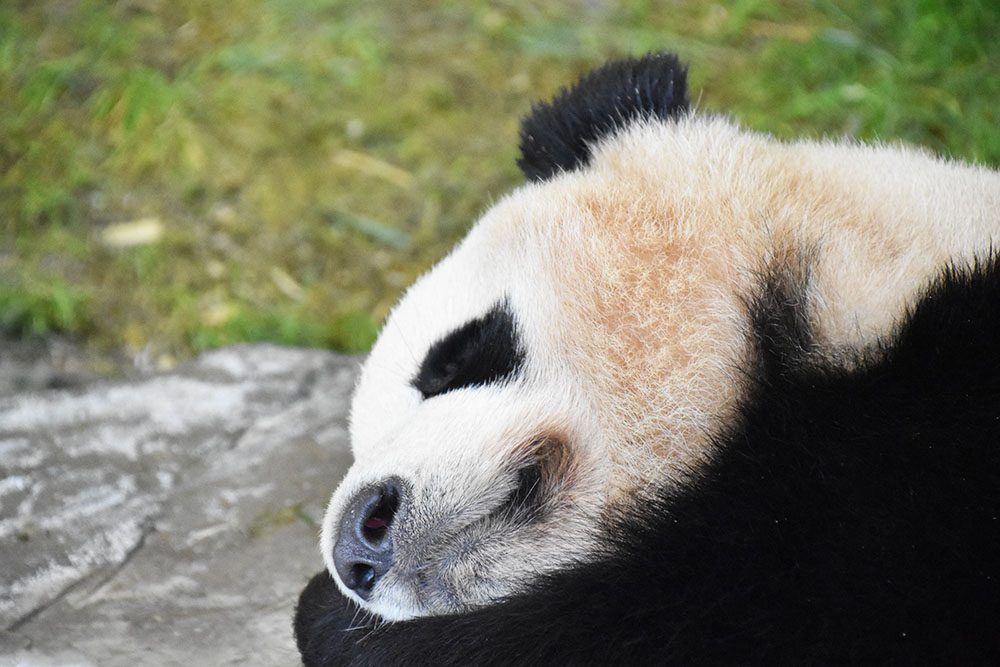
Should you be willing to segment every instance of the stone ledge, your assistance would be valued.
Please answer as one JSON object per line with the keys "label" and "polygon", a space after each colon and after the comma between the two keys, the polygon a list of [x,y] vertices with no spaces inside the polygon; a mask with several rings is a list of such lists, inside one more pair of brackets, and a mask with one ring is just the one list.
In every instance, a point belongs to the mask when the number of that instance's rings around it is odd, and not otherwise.
{"label": "stone ledge", "polygon": [[351,462],[345,420],[359,360],[323,351],[246,345],[209,352],[172,372],[120,382],[98,382],[71,389],[34,392],[0,397],[0,664],[159,665],[233,664],[292,665],[299,663],[291,634],[292,609],[298,592],[322,564],[317,548],[318,523],[328,496]]}

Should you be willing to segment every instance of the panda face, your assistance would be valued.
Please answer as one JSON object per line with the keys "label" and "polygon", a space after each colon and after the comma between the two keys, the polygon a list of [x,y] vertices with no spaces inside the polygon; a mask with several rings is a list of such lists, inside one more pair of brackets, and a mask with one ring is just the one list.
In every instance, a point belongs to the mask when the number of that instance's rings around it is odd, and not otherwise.
{"label": "panda face", "polygon": [[[389,620],[464,610],[501,599],[540,576],[588,556],[600,533],[602,514],[621,500],[638,495],[653,480],[682,476],[704,458],[716,420],[733,408],[739,375],[744,323],[732,273],[720,254],[698,249],[725,247],[718,228],[691,230],[671,193],[652,192],[649,179],[666,178],[693,192],[701,174],[680,163],[669,166],[675,177],[650,172],[643,145],[691,140],[688,125],[638,124],[594,155],[594,166],[521,187],[490,210],[454,252],[414,285],[391,314],[362,372],[352,407],[351,432],[355,463],[331,501],[323,527],[322,552],[342,591],[373,612]],[[364,526],[385,494],[400,498],[393,511],[375,517],[386,533],[366,535]],[[702,140],[728,142],[735,130],[721,121]]]}
{"label": "panda face", "polygon": [[[949,261],[987,256],[999,230],[1000,182],[994,172],[946,163],[912,151],[809,142],[787,144],[740,129],[725,119],[687,113],[682,69],[672,56],[657,55],[607,66],[533,112],[522,127],[522,168],[530,181],[489,210],[454,251],[414,285],[393,311],[362,370],[350,414],[354,464],[330,501],[321,534],[322,557],[343,595],[388,621],[466,611],[524,592],[542,576],[607,552],[606,520],[664,490],[682,487],[712,459],[717,436],[731,427],[757,367],[750,306],[769,298],[791,299],[804,337],[795,354],[850,365],[853,355],[878,348],[939,268]],[[773,276],[781,276],[789,289],[774,289]]]}
{"label": "panda face", "polygon": [[567,564],[586,551],[594,536],[608,465],[588,401],[565,363],[555,363],[559,334],[554,319],[534,315],[555,309],[555,293],[545,271],[509,272],[508,266],[544,266],[528,239],[509,238],[497,245],[496,235],[517,234],[513,220],[538,211],[513,199],[499,205],[450,256],[412,287],[391,315],[362,371],[352,407],[351,432],[355,463],[331,500],[322,531],[322,553],[342,590],[371,611],[389,620],[468,609],[510,594],[538,574]]}

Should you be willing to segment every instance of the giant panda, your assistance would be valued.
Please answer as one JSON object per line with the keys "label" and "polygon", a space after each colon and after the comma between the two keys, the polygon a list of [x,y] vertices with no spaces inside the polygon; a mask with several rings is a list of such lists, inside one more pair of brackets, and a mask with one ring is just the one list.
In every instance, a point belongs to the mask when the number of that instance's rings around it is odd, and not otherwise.
{"label": "giant panda", "polygon": [[326,567],[300,595],[294,630],[305,665],[1000,664],[1000,259],[1000,174],[897,146],[807,140],[786,143],[688,107],[685,67],[670,53],[610,62],[532,110],[522,124],[520,165],[528,181],[489,209],[455,250],[411,287],[392,312],[362,369],[349,415],[354,463],[331,499],[319,539]]}

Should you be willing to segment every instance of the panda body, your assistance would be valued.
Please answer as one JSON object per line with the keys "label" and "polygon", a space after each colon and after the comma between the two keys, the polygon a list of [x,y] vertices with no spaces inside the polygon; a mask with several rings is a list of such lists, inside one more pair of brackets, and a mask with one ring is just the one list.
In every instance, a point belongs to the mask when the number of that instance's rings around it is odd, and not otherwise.
{"label": "panda body", "polygon": [[687,110],[683,69],[671,55],[612,63],[532,112],[522,128],[522,166],[530,182],[496,204],[452,253],[411,288],[391,315],[361,374],[350,417],[355,464],[331,500],[320,543],[330,574],[318,574],[301,598],[295,629],[304,658],[312,664],[690,664],[865,661],[920,657],[1000,659],[1000,552],[1000,275],[992,250],[1000,229],[1000,175],[906,149],[805,141],[787,144]]}

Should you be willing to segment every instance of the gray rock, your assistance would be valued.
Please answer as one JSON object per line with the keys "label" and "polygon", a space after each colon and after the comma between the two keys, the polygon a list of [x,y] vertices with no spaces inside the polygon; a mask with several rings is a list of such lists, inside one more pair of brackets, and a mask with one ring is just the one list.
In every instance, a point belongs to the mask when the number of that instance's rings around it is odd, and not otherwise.
{"label": "gray rock", "polygon": [[248,345],[210,352],[169,374],[0,397],[0,629],[0,665],[293,665],[299,663],[291,634],[292,611],[298,592],[321,566],[316,534],[326,500],[350,462],[345,419],[358,361],[322,351]]}

